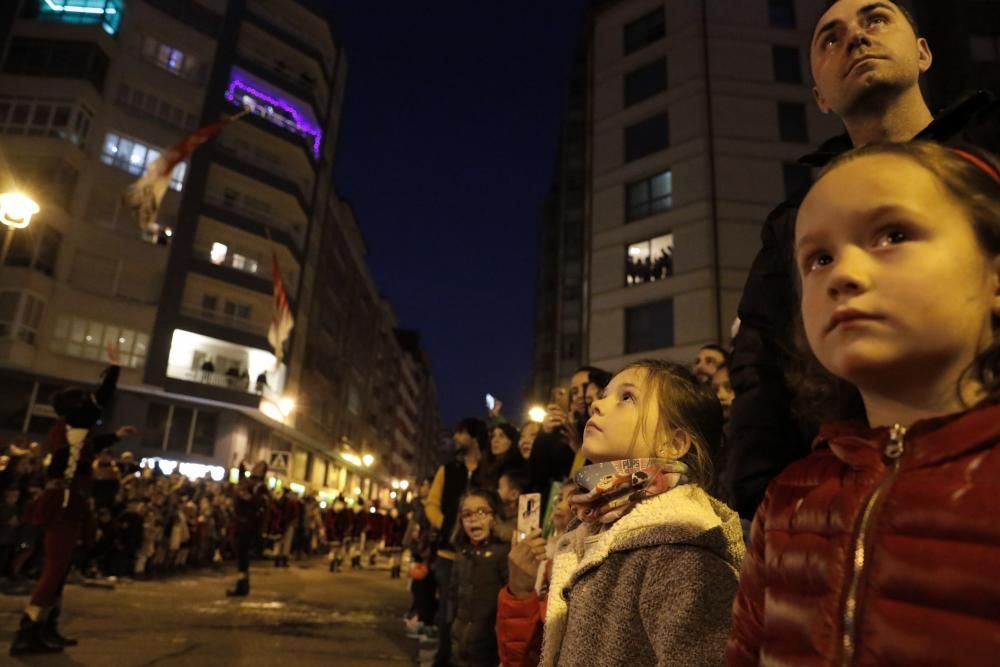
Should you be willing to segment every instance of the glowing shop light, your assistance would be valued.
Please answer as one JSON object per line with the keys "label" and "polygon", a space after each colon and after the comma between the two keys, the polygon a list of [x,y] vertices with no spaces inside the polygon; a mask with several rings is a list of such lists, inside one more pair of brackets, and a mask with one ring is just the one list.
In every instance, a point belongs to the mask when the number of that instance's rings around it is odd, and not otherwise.
{"label": "glowing shop light", "polygon": [[257,89],[238,78],[233,78],[230,83],[225,93],[225,98],[232,103],[240,107],[249,108],[250,112],[275,124],[268,111],[268,107],[275,107],[287,113],[293,120],[296,132],[308,139],[312,139],[312,152],[318,159],[323,134],[321,130],[313,125],[294,107],[286,100],[274,97]]}
{"label": "glowing shop light", "polygon": [[300,495],[304,495],[306,490],[304,485],[293,482],[289,484],[289,488],[294,492]]}
{"label": "glowing shop light", "polygon": [[[354,465],[359,467],[363,465],[361,458],[356,455],[352,453],[348,453],[342,452],[340,455],[342,459]],[[357,492],[360,493],[360,490]]]}
{"label": "glowing shop light", "polygon": [[285,417],[289,416],[296,406],[296,403],[294,399],[288,397],[284,397],[279,402],[279,408]]}
{"label": "glowing shop light", "polygon": [[391,499],[396,499],[398,494],[397,493],[396,491],[393,491],[389,493]]}
{"label": "glowing shop light", "polygon": [[[172,475],[175,471],[193,481],[203,479],[207,476],[218,483],[226,478],[226,469],[221,466],[189,462],[179,462],[175,460],[165,459],[158,457],[152,457],[141,459],[140,468],[158,468],[166,475]],[[231,469],[229,478],[238,477],[238,469]]]}
{"label": "glowing shop light", "polygon": [[391,487],[394,489],[399,489],[400,487],[400,483],[398,480],[394,479],[391,482]]}
{"label": "glowing shop light", "polygon": [[377,511],[375,507],[373,505],[369,510],[371,514],[375,514]]}
{"label": "glowing shop light", "polygon": [[400,482],[400,488],[404,491],[408,489],[410,484],[408,480],[403,480],[401,481]]}
{"label": "glowing shop light", "polygon": [[529,417],[531,421],[539,423],[543,422],[546,416],[546,411],[543,407],[539,406],[533,406],[529,411]]}
{"label": "glowing shop light", "polygon": [[321,509],[326,509],[327,507],[327,503],[324,499],[324,501],[320,501],[319,505]]}
{"label": "glowing shop light", "polygon": [[355,487],[354,492],[354,493],[356,496],[360,496],[362,492],[362,489],[359,487]]}
{"label": "glowing shop light", "polygon": [[362,456],[362,461],[365,466],[368,467],[372,466],[375,460],[374,456],[370,454],[366,454]]}

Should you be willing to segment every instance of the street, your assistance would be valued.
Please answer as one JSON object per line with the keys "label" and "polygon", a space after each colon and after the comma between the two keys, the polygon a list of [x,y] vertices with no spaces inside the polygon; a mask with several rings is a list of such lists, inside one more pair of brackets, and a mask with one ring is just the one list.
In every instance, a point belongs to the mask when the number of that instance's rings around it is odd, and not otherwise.
{"label": "street", "polygon": [[402,618],[410,599],[405,580],[391,580],[386,569],[328,573],[325,558],[293,563],[289,569],[277,569],[262,560],[252,567],[252,591],[247,598],[225,598],[225,590],[234,580],[234,569],[228,565],[223,572],[209,570],[167,579],[147,581],[120,581],[111,586],[104,583],[66,586],[63,633],[81,642],[61,655],[11,658],[6,653],[27,596],[0,596],[2,656],[0,664],[135,667],[182,665],[229,665],[362,666],[415,664],[418,641],[406,638]]}

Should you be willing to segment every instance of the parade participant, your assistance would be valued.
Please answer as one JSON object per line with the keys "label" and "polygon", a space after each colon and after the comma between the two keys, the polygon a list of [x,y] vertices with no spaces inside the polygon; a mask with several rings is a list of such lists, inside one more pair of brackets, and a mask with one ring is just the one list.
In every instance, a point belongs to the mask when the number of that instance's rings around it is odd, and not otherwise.
{"label": "parade participant", "polygon": [[288,558],[291,551],[297,525],[302,511],[302,507],[297,494],[287,487],[282,490],[281,498],[273,503],[272,522],[270,532],[276,536],[275,549],[275,567],[289,567]]}
{"label": "parade participant", "polygon": [[361,560],[365,547],[365,539],[367,524],[367,518],[365,512],[365,504],[363,499],[359,498],[353,508],[350,526],[351,526],[350,533],[351,539],[349,552],[351,556],[351,569],[362,569]]}
{"label": "parade participant", "polygon": [[1000,163],[984,154],[921,142],[868,146],[835,161],[810,190],[799,211],[795,231],[795,263],[800,282],[802,336],[809,362],[797,383],[818,418],[826,419],[808,457],[790,466],[771,484],[753,523],[750,552],[742,570],[727,658],[731,666],[763,664],[993,666],[1000,651],[1000,596],[995,567],[1000,561],[1000,498],[996,491],[1000,461]]}
{"label": "parade participant", "polygon": [[475,667],[498,664],[497,643],[495,631],[497,595],[508,579],[507,560],[509,545],[492,534],[500,502],[495,493],[487,490],[472,490],[461,499],[459,517],[461,531],[456,538],[457,555],[449,591],[449,614],[452,664],[456,667]]}
{"label": "parade participant", "polygon": [[509,585],[500,591],[497,627],[503,665],[720,665],[729,629],[731,604],[738,585],[737,574],[744,551],[739,521],[735,513],[703,491],[710,485],[712,453],[718,446],[721,430],[721,408],[709,389],[683,366],[661,361],[644,361],[630,365],[617,374],[593,406],[593,414],[585,429],[583,449],[593,464],[582,469],[574,480],[586,491],[569,499],[580,524],[558,540],[553,560],[550,595],[540,598],[535,589],[540,564],[547,558],[545,541],[532,534],[524,548],[512,550]]}
{"label": "parade participant", "polygon": [[267,462],[259,461],[253,467],[250,475],[246,476],[243,462],[239,468],[239,480],[235,495],[235,546],[240,576],[234,588],[226,592],[229,597],[239,597],[248,595],[250,590],[250,550],[260,539],[267,520],[267,515],[270,508],[270,498],[265,479],[268,469]]}
{"label": "parade participant", "polygon": [[112,347],[107,352],[113,363],[104,371],[100,387],[94,392],[80,388],[71,388],[60,391],[52,399],[53,408],[59,417],[49,434],[45,489],[34,501],[31,508],[31,521],[44,529],[44,563],[41,577],[36,585],[10,649],[11,655],[60,652],[65,647],[76,645],[78,641],[61,636],[58,629],[63,590],[70,568],[75,547],[80,538],[90,540],[83,530],[92,526],[90,498],[96,454],[136,431],[130,426],[121,427],[115,433],[99,434],[93,432],[113,399],[120,371],[117,349]]}
{"label": "parade participant", "polygon": [[[923,139],[951,145],[958,143],[977,145],[993,151],[1000,150],[1000,103],[994,95],[982,90],[965,96],[933,116],[920,89],[920,76],[932,67],[932,53],[912,16],[894,1],[839,0],[826,3],[828,8],[815,24],[809,54],[816,102],[823,113],[833,113],[843,121],[847,133],[828,141],[800,162],[808,167],[821,167],[850,148],[875,142]],[[731,378],[735,394],[727,442],[727,462],[723,480],[734,507],[744,519],[751,520],[769,482],[789,464],[807,455],[816,425],[790,410],[794,391],[785,378],[798,359],[792,325],[798,305],[792,259],[792,226],[804,192],[793,193],[766,218],[761,234],[762,245],[750,269],[739,306],[740,330],[733,342]]]}
{"label": "parade participant", "polygon": [[350,525],[350,513],[342,499],[338,498],[327,511],[324,520],[329,546],[329,572],[338,572],[343,562],[345,550],[345,543],[349,541]]}
{"label": "parade participant", "polygon": [[390,577],[394,579],[401,578],[401,566],[403,550],[403,543],[408,523],[408,519],[400,514],[398,509],[394,507],[388,513],[385,523],[385,549],[390,558]]}

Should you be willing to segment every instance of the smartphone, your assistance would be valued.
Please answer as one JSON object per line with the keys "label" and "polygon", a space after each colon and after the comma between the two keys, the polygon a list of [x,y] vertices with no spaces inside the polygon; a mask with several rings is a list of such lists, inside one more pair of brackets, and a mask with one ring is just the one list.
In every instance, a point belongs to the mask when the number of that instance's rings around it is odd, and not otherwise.
{"label": "smartphone", "polygon": [[530,493],[521,495],[518,500],[518,506],[517,529],[519,534],[519,538],[523,540],[531,532],[540,528],[542,507],[541,506],[541,493]]}
{"label": "smartphone", "polygon": [[569,388],[563,386],[558,386],[553,389],[551,395],[551,403],[558,405],[565,413],[569,414],[570,404]]}
{"label": "smartphone", "polygon": [[485,396],[485,401],[487,409],[491,411],[495,408],[495,398],[491,394],[487,393]]}

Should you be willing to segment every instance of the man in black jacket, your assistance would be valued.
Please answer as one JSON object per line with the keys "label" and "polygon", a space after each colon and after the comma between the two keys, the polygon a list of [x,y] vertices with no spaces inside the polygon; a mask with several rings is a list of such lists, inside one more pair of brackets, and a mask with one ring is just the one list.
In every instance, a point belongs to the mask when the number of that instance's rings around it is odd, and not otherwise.
{"label": "man in black jacket", "polygon": [[[995,96],[983,91],[968,95],[937,115],[932,115],[919,87],[919,77],[931,67],[932,55],[927,41],[920,37],[915,21],[903,8],[890,1],[834,0],[816,24],[809,51],[816,103],[824,113],[835,113],[843,122],[847,133],[828,141],[800,162],[821,168],[842,152],[870,143],[929,139],[948,144],[971,144],[995,151],[1000,150],[1000,107]],[[732,409],[723,482],[732,505],[746,521],[752,518],[769,482],[789,464],[807,454],[817,426],[797,417],[791,409],[794,388],[787,385],[786,376],[798,355],[793,340],[794,323],[798,315],[798,298],[791,252],[796,210],[806,192],[800,192],[776,208],[768,217],[761,232],[762,246],[751,268],[739,307],[742,328],[734,341],[731,377],[736,396]]]}

